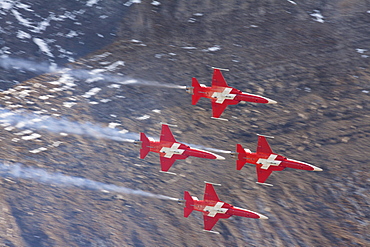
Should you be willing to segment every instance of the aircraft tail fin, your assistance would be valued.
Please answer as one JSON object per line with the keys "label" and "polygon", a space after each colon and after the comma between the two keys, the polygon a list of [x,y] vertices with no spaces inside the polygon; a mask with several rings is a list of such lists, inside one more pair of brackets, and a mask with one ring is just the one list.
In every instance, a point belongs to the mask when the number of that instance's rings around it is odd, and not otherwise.
{"label": "aircraft tail fin", "polygon": [[140,150],[140,158],[143,159],[144,159],[149,152],[150,150],[150,142],[148,138],[144,133],[140,133],[140,140],[142,144],[142,146]]}
{"label": "aircraft tail fin", "polygon": [[236,163],[237,167],[236,168],[237,170],[241,170],[244,165],[245,165],[246,161],[247,154],[246,152],[243,148],[241,144],[237,144],[237,150],[236,150],[238,154],[238,158]]}
{"label": "aircraft tail fin", "polygon": [[184,213],[184,217],[188,217],[194,209],[194,201],[189,192],[188,191],[184,191],[184,198],[185,202]]}
{"label": "aircraft tail fin", "polygon": [[192,96],[192,105],[196,105],[199,100],[202,96],[200,93],[201,86],[196,78],[192,78],[193,95]]}

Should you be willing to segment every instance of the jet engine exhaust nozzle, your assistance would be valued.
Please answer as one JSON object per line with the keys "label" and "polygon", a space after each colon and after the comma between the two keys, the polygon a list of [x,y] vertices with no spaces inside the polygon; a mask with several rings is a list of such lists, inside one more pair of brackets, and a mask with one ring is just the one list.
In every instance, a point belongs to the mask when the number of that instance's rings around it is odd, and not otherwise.
{"label": "jet engine exhaust nozzle", "polygon": [[193,94],[193,90],[194,88],[190,86],[186,86],[185,90],[186,90],[187,93],[192,94]]}
{"label": "jet engine exhaust nozzle", "polygon": [[138,140],[136,140],[133,142],[135,146],[140,146],[142,143],[142,141]]}

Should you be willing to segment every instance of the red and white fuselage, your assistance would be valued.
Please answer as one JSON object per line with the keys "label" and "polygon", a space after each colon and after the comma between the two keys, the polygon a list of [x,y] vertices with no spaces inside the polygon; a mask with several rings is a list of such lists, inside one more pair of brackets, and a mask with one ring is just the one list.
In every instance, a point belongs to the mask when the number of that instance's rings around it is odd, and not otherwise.
{"label": "red and white fuselage", "polygon": [[158,153],[162,156],[166,158],[169,158],[184,159],[190,156],[201,158],[211,159],[215,159],[222,160],[226,158],[210,152],[192,148],[189,146],[178,142],[156,141],[150,141],[149,139],[149,151],[152,152]]}
{"label": "red and white fuselage", "polygon": [[232,87],[222,86],[216,86],[208,87],[203,84],[200,84],[201,86],[198,92],[202,94],[202,97],[208,98],[212,100],[215,100],[215,103],[222,104],[226,103],[229,105],[235,105],[242,101],[257,103],[262,103],[266,104],[270,103],[274,104],[277,103],[277,102],[262,96],[246,93]]}
{"label": "red and white fuselage", "polygon": [[246,93],[232,87],[228,86],[220,70],[215,68],[212,79],[212,86],[208,87],[203,84],[199,84],[196,78],[192,78],[192,87],[187,89],[188,92],[192,94],[192,104],[196,105],[200,98],[202,97],[211,99],[213,116],[215,118],[219,118],[225,109],[229,105],[235,105],[242,101],[257,103],[270,104],[274,104],[278,102],[262,96]]}
{"label": "red and white fuselage", "polygon": [[269,169],[271,166],[274,167],[290,168],[303,170],[314,171],[322,171],[322,169],[308,163],[287,158],[283,156],[276,154],[254,153],[250,152],[249,153],[247,149],[245,152],[246,155],[241,155],[239,163],[248,163],[256,165],[261,165],[261,169]]}
{"label": "red and white fuselage", "polygon": [[160,141],[155,141],[151,140],[143,133],[140,134],[140,140],[142,146],[140,150],[140,158],[144,159],[149,152],[159,153],[161,166],[161,171],[167,172],[175,161],[178,159],[185,159],[190,156],[201,158],[222,160],[226,158],[210,152],[192,148],[190,146],[177,142],[173,136],[172,133],[167,125],[163,124],[161,134]]}
{"label": "red and white fuselage", "polygon": [[269,176],[273,171],[280,171],[286,168],[290,168],[303,170],[314,171],[322,171],[322,169],[308,163],[287,158],[281,155],[273,153],[265,137],[263,136],[258,136],[258,145],[256,154],[252,152],[248,149],[244,149],[240,144],[237,144],[237,148],[238,158],[236,164],[237,165],[236,170],[241,170],[245,163],[256,165],[257,174],[258,178],[258,183],[264,183]]}
{"label": "red and white fuselage", "polygon": [[198,211],[203,213],[204,225],[204,230],[211,231],[213,227],[219,219],[223,219],[228,218],[232,216],[238,216],[257,219],[267,219],[267,217],[261,214],[248,210],[231,205],[220,200],[217,195],[212,184],[206,183],[205,191],[204,196],[204,200],[200,200],[196,197],[192,197],[189,192],[185,191],[184,194],[185,205],[184,210],[184,217],[188,217],[193,210]]}
{"label": "red and white fuselage", "polygon": [[250,218],[260,219],[267,219],[267,217],[265,216],[252,211],[237,207],[235,207],[230,204],[221,201],[203,200],[194,200],[194,210],[197,211],[202,212],[209,217],[214,217],[217,215],[218,218],[228,218],[233,215],[238,216]]}

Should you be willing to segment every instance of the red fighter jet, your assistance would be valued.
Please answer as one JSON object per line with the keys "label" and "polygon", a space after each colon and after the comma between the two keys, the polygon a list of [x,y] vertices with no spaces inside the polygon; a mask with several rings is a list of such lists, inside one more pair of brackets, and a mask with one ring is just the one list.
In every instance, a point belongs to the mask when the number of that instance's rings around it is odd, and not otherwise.
{"label": "red fighter jet", "polygon": [[213,153],[192,148],[187,145],[177,142],[174,137],[168,125],[162,124],[162,128],[161,132],[160,141],[150,141],[147,136],[143,133],[140,134],[141,149],[140,150],[140,158],[144,159],[149,152],[155,152],[160,154],[161,171],[167,172],[173,164],[177,159],[185,159],[189,156],[192,156],[202,158],[211,159],[224,160],[225,158],[219,155]]}
{"label": "red fighter jet", "polygon": [[283,156],[274,153],[270,147],[266,139],[267,136],[263,136],[259,135],[258,140],[258,144],[256,153],[252,153],[249,149],[245,149],[239,144],[237,144],[237,148],[238,158],[236,164],[237,165],[236,169],[241,170],[245,163],[248,163],[256,165],[258,179],[257,183],[272,186],[272,184],[264,183],[269,176],[273,171],[280,171],[286,168],[291,168],[303,170],[314,171],[322,171],[322,169],[310,164],[303,162],[287,158]]}
{"label": "red fighter jet", "polygon": [[237,207],[235,207],[230,204],[224,202],[219,199],[212,184],[207,182],[206,184],[204,195],[204,200],[200,200],[196,197],[192,197],[188,191],[184,191],[184,199],[185,203],[184,212],[184,217],[188,217],[193,210],[203,212],[204,226],[204,231],[209,231],[215,233],[212,229],[219,219],[223,219],[228,218],[234,215],[243,217],[259,219],[267,219],[268,217],[258,213]]}
{"label": "red fighter jet", "polygon": [[214,71],[212,81],[212,86],[208,87],[204,85],[199,83],[196,78],[192,78],[192,87],[186,87],[186,91],[192,95],[192,105],[196,105],[200,98],[203,97],[211,99],[213,115],[213,118],[219,118],[225,109],[229,105],[235,105],[242,101],[257,103],[265,103],[274,104],[278,102],[261,96],[245,93],[239,90],[229,86],[226,82],[220,70],[221,69],[214,68]]}

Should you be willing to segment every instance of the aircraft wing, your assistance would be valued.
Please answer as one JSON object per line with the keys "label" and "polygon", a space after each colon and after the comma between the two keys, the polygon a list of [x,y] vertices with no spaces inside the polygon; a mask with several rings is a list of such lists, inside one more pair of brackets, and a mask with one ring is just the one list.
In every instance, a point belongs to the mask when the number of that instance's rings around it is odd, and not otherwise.
{"label": "aircraft wing", "polygon": [[258,180],[256,180],[260,183],[264,183],[273,171],[280,171],[286,168],[279,166],[271,166],[267,169],[262,169],[262,164],[258,164],[257,166],[256,164],[256,168]]}
{"label": "aircraft wing", "polygon": [[160,141],[176,142],[176,141],[168,125],[162,124],[162,128],[161,132]]}
{"label": "aircraft wing", "polygon": [[225,103],[219,104],[221,103],[216,103],[216,100],[212,100],[212,107],[213,117],[215,118],[219,118],[225,109],[228,105],[228,104],[224,102]]}
{"label": "aircraft wing", "polygon": [[267,138],[263,136],[259,136],[258,138],[257,153],[263,153],[272,154],[273,152],[268,143],[266,139]]}
{"label": "aircraft wing", "polygon": [[215,86],[228,87],[228,86],[220,70],[218,69],[214,69],[214,71],[212,79],[212,86]]}
{"label": "aircraft wing", "polygon": [[216,202],[220,201],[216,192],[212,184],[206,183],[206,185],[204,195],[204,200],[205,200],[218,201]]}
{"label": "aircraft wing", "polygon": [[271,174],[273,170],[272,171],[271,167],[268,169],[262,169],[261,166],[263,165],[258,165],[256,166],[258,181],[260,183],[264,183],[270,175]]}
{"label": "aircraft wing", "polygon": [[167,158],[163,156],[160,156],[160,159],[161,171],[167,172],[171,167],[176,160],[176,158],[172,157],[171,158]]}
{"label": "aircraft wing", "polygon": [[203,214],[204,224],[204,230],[211,231],[215,224],[218,222],[219,218],[217,216],[215,217],[211,217],[206,215],[208,214]]}

